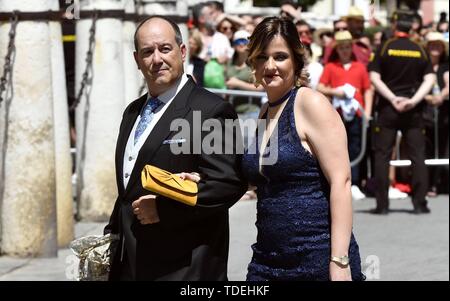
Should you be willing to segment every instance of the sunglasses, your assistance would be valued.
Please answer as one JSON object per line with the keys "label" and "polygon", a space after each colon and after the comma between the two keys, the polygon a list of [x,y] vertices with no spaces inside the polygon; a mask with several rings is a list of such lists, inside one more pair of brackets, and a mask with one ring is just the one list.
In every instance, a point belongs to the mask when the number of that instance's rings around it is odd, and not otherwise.
{"label": "sunglasses", "polygon": [[238,39],[234,41],[233,40],[233,45],[236,46],[242,45],[246,45],[248,44],[248,40],[246,39]]}
{"label": "sunglasses", "polygon": [[220,31],[225,31],[232,30],[232,27],[222,27],[221,26]]}
{"label": "sunglasses", "polygon": [[335,32],[340,31],[344,31],[348,30],[348,27],[336,27],[334,30]]}

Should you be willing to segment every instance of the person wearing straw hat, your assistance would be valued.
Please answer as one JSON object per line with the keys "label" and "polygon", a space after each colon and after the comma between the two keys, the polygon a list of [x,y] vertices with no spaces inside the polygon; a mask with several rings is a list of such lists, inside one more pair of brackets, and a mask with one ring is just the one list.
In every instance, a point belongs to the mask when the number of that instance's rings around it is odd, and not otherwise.
{"label": "person wearing straw hat", "polygon": [[[338,31],[335,35],[335,40],[329,63],[325,65],[317,90],[321,92],[332,99],[333,105],[339,112],[343,120],[347,133],[348,149],[350,160],[356,159],[361,151],[361,145],[362,123],[361,115],[365,114],[366,118],[370,118],[373,98],[369,76],[366,67],[361,63],[356,61],[355,55],[352,50],[352,36],[349,31]],[[351,167],[352,183],[351,190],[353,199],[356,200],[366,198],[359,188],[360,181],[359,172],[359,165]],[[365,109],[363,113],[359,109],[360,106]]]}
{"label": "person wearing straw hat", "polygon": [[[445,42],[443,34],[439,32],[429,32],[426,36],[426,43],[425,47],[429,54],[434,71],[437,77],[437,81],[434,86],[431,94],[424,97],[427,103],[426,117],[428,115],[427,130],[427,136],[428,140],[427,147],[427,158],[434,158],[437,153],[439,158],[449,158],[448,121],[448,114],[449,78],[448,44]],[[435,196],[439,193],[448,192],[448,168],[436,167],[430,167],[430,184],[427,196],[431,197]],[[437,118],[438,141],[437,145],[434,137],[435,131],[435,127],[434,118]]]}
{"label": "person wearing straw hat", "polygon": [[374,214],[388,214],[389,200],[388,196],[389,180],[388,173],[391,156],[398,130],[400,130],[408,148],[408,153],[412,163],[412,200],[414,208],[413,213],[419,214],[431,212],[427,206],[426,195],[428,187],[428,181],[427,168],[425,164],[425,142],[423,112],[424,97],[431,89],[436,79],[428,55],[421,45],[411,40],[409,34],[413,21],[413,14],[408,11],[399,11],[394,14],[393,25],[395,30],[394,37],[386,41],[376,52],[373,60],[369,66],[371,80],[379,95],[379,99],[376,110],[373,143],[375,167],[375,179],[377,184],[376,195],[377,207],[370,212]]}
{"label": "person wearing straw hat", "polygon": [[[353,38],[352,50],[355,56],[357,61],[363,63],[366,67],[369,62],[372,50],[367,45],[360,41],[360,38],[362,38],[364,30],[364,16],[362,12],[359,8],[352,6],[349,10],[348,14],[340,19],[347,23],[348,30],[351,34]],[[331,53],[334,49],[331,47],[326,47],[323,60],[324,64],[328,63],[330,58]]]}
{"label": "person wearing straw hat", "polygon": [[347,22],[348,29],[352,35],[354,39],[358,39],[363,35],[364,29],[364,24],[365,20],[364,15],[361,9],[355,6],[351,6],[349,9],[348,14],[341,19]]}

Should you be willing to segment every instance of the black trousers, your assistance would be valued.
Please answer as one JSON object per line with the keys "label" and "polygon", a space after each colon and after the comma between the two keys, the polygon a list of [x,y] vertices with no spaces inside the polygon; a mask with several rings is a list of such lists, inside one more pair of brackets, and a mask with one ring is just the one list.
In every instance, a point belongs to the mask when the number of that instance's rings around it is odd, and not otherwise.
{"label": "black trousers", "polygon": [[124,254],[123,260],[121,263],[121,268],[119,280],[122,281],[135,281],[135,277],[134,277],[128,256],[126,250]]}
{"label": "black trousers", "polygon": [[427,205],[425,198],[428,186],[428,178],[427,169],[425,163],[425,131],[421,106],[417,107],[410,111],[402,113],[397,112],[390,104],[385,104],[380,106],[377,110],[378,114],[373,131],[373,145],[375,169],[375,178],[377,187],[375,195],[378,209],[385,209],[389,208],[388,190],[389,190],[389,164],[396,139],[397,131],[400,130],[402,134],[402,138],[407,148],[407,153],[409,158],[412,162],[412,201],[415,209]]}

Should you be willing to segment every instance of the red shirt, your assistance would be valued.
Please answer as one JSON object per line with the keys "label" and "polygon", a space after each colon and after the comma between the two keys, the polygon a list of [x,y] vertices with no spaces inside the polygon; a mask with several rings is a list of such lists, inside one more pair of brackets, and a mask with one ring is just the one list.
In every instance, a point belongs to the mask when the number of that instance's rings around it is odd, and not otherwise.
{"label": "red shirt", "polygon": [[[364,109],[364,98],[363,96],[366,90],[370,89],[371,84],[370,83],[368,72],[365,66],[361,63],[356,61],[352,61],[350,67],[347,71],[340,62],[331,62],[325,65],[324,69],[319,82],[323,84],[332,88],[336,88],[342,86],[347,83],[351,85],[356,88],[355,96],[354,97],[361,105]],[[360,116],[359,111],[358,114]]]}

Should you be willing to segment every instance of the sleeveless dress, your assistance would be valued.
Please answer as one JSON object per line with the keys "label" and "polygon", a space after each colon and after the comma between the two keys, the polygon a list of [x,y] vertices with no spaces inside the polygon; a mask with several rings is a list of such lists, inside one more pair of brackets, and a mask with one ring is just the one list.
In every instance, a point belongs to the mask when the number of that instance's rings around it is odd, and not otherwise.
{"label": "sleeveless dress", "polygon": [[[330,192],[329,184],[323,174],[315,157],[303,147],[295,127],[294,110],[294,103],[297,89],[291,91],[288,102],[282,112],[278,122],[278,142],[275,148],[270,145],[270,140],[263,157],[269,157],[274,150],[279,153],[275,164],[262,165],[261,173],[259,166],[259,142],[258,133],[254,142],[246,151],[243,157],[243,169],[249,183],[257,187],[257,218],[256,225],[258,233],[256,243],[252,246],[253,256],[248,268],[247,281],[279,280],[329,280],[329,266],[331,253]],[[361,263],[358,246],[352,232],[349,250],[351,272],[353,280],[364,280],[365,276],[361,272]],[[249,153],[249,149],[257,150]]]}

